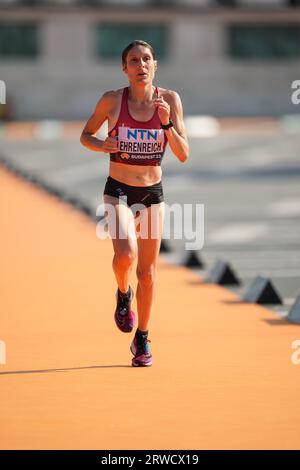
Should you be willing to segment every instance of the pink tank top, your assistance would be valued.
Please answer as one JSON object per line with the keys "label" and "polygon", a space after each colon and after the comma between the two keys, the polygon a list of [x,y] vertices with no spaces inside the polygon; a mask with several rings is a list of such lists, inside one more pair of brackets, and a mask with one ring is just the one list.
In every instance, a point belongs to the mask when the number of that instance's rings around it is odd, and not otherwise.
{"label": "pink tank top", "polygon": [[[123,90],[121,107],[119,116],[116,124],[113,129],[109,132],[108,136],[117,138],[119,151],[115,153],[110,153],[110,161],[132,165],[159,166],[162,160],[168,140],[164,131],[160,126],[160,122],[157,107],[150,121],[137,121],[130,115],[128,107],[128,94],[129,88],[125,87]],[[157,98],[158,96],[158,87],[156,87]]]}

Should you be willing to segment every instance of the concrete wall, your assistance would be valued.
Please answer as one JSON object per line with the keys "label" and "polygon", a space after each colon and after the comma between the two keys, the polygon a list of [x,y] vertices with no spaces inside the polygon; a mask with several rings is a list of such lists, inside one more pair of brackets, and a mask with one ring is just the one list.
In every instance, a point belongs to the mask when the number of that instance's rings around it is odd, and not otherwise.
{"label": "concrete wall", "polygon": [[235,22],[251,21],[256,23],[264,21],[300,22],[300,11],[284,10],[267,14],[231,11],[223,13],[210,12],[193,14],[154,10],[148,11],[147,16],[140,10],[135,14],[124,11],[116,19],[116,12],[103,12],[88,10],[56,11],[52,9],[29,11],[0,11],[1,21],[38,19],[42,24],[40,41],[41,55],[37,61],[1,61],[0,78],[6,82],[8,94],[12,96],[18,119],[38,119],[42,118],[79,119],[86,118],[92,111],[97,100],[105,90],[118,88],[127,85],[127,79],[119,63],[111,62],[102,63],[93,55],[92,38],[92,27],[95,21],[107,20],[138,21],[158,21],[167,22],[170,26],[170,53],[166,61],[159,63],[155,84],[178,91],[183,101],[185,114],[242,115],[276,115],[299,112],[296,106],[291,103],[291,82],[299,78],[300,60],[268,63],[260,61],[243,62],[230,60],[226,52],[226,25]]}

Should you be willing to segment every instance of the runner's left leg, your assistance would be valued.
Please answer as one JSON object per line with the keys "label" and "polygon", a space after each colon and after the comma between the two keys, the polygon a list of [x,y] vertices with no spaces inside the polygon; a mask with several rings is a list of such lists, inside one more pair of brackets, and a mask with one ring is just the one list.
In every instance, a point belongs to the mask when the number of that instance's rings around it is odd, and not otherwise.
{"label": "runner's left leg", "polygon": [[[138,249],[138,257],[136,273],[138,282],[136,293],[138,316],[138,328],[142,331],[147,331],[151,312],[151,308],[155,294],[155,281],[157,260],[159,253],[163,228],[165,207],[165,203],[161,202],[153,205],[141,211],[139,219],[139,224],[136,224],[136,228]],[[143,229],[147,226],[147,233],[143,233]],[[148,235],[146,239],[142,237]]]}

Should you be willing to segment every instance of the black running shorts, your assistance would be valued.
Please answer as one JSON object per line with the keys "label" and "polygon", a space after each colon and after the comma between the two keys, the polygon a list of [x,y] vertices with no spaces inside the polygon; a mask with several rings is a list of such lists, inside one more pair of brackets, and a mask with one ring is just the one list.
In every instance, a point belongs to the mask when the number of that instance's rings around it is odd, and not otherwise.
{"label": "black running shorts", "polygon": [[142,187],[138,186],[134,186],[128,185],[113,178],[108,176],[104,190],[104,194],[110,195],[123,200],[126,195],[127,199],[125,201],[129,207],[135,204],[142,204],[146,207],[150,207],[152,204],[156,204],[164,201],[163,189],[161,181],[153,185]]}

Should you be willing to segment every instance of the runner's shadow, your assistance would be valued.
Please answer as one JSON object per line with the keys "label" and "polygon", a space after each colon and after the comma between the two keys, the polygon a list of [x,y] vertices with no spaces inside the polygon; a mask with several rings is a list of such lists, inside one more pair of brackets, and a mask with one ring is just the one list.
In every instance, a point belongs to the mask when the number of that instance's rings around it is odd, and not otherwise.
{"label": "runner's shadow", "polygon": [[272,326],[289,326],[293,325],[293,323],[289,321],[284,319],[285,318],[276,318],[274,319],[262,319],[263,322],[268,324]]}
{"label": "runner's shadow", "polygon": [[186,282],[186,284],[191,285],[197,285],[197,286],[201,285],[205,286],[210,285],[204,280],[200,279],[198,280],[190,280]]}
{"label": "runner's shadow", "polygon": [[110,368],[132,368],[132,366],[130,365],[105,365],[101,366],[86,366],[82,367],[66,368],[56,369],[34,370],[28,370],[12,371],[8,371],[0,372],[0,375],[10,375],[27,374],[44,373],[61,372],[65,372],[79,370],[95,369]]}

